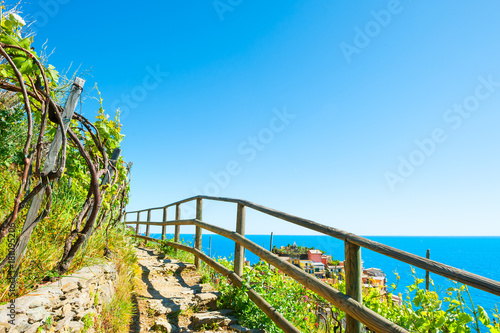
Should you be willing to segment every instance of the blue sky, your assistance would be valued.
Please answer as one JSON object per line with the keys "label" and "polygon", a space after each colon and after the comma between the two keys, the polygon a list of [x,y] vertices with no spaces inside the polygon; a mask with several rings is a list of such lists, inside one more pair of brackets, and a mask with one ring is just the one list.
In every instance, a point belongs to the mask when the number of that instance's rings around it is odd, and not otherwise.
{"label": "blue sky", "polygon": [[[121,108],[124,135],[123,156],[133,162],[132,193],[128,210],[159,206],[201,193],[245,199],[361,235],[499,235],[500,161],[500,42],[499,3],[495,1],[374,1],[359,3],[344,1],[164,1],[122,2],[42,0],[23,5],[24,14],[37,19],[38,46],[47,40],[48,49],[56,48],[49,61],[58,68],[93,68],[85,86],[88,92],[97,81],[108,114]],[[305,230],[250,212],[247,219],[247,233],[310,234]],[[207,204],[204,220],[234,229],[235,205]],[[97,108],[90,100],[82,108],[90,117]],[[190,217],[193,211],[186,208],[182,217]]]}

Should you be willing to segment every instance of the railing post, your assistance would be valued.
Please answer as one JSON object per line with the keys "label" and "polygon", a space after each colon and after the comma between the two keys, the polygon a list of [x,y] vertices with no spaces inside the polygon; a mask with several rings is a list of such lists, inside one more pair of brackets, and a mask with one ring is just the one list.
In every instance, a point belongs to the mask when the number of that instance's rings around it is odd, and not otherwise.
{"label": "railing post", "polygon": [[[175,225],[174,242],[179,243],[180,241],[180,225]],[[181,213],[180,204],[177,204],[176,207],[176,215],[175,219],[179,221],[181,217]],[[179,251],[178,250],[176,247],[175,252]]]}
{"label": "railing post", "polygon": [[[243,273],[244,260],[245,250],[242,246],[235,242],[234,272],[241,277]],[[236,233],[240,234],[241,236],[245,236],[245,205],[238,203],[237,210],[237,214]]]}
{"label": "railing post", "polygon": [[[344,263],[346,282],[346,294],[361,304],[362,304],[362,284],[361,251],[360,247],[345,240],[345,263]],[[346,332],[353,333],[362,333],[362,324],[350,316],[346,315]]]}
{"label": "railing post", "polygon": [[[166,230],[166,225],[162,225],[162,227],[161,240],[165,240]],[[167,220],[167,208],[165,208],[167,207],[163,208],[163,222],[166,222]]]}
{"label": "railing post", "polygon": [[[136,235],[139,235],[139,223],[137,223],[136,226]],[[137,222],[141,221],[140,220],[140,212],[137,212]]]}
{"label": "railing post", "polygon": [[[148,224],[146,224],[146,237],[149,237],[150,235],[150,225]],[[151,220],[151,210],[148,210],[147,215],[147,222],[150,222]]]}
{"label": "railing post", "polygon": [[[429,272],[430,271],[426,270],[425,278],[426,282],[426,291],[429,291],[430,277]],[[426,256],[427,259],[430,259],[430,249],[427,249]]]}
{"label": "railing post", "polygon": [[[195,243],[194,245],[195,249],[201,251],[202,239],[202,228],[197,226],[196,227]],[[203,202],[201,198],[197,198],[196,205],[196,219],[200,221],[202,221],[202,208]],[[201,266],[201,259],[197,257],[195,257],[195,265],[198,270]]]}

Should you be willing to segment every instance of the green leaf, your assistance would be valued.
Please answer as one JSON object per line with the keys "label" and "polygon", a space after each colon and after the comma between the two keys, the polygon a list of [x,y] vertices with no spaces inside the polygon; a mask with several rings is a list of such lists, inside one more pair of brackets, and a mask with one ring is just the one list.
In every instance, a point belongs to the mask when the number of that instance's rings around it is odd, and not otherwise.
{"label": "green leaf", "polygon": [[490,324],[490,320],[488,315],[484,308],[483,307],[478,305],[479,319],[483,325],[488,325]]}
{"label": "green leaf", "polygon": [[25,38],[19,41],[18,44],[19,46],[28,50],[29,50],[32,42],[32,38],[28,37],[29,38]]}
{"label": "green leaf", "polygon": [[9,35],[5,33],[1,33],[3,34],[0,34],[0,42],[4,43],[8,45],[17,45],[17,41],[14,39]]}
{"label": "green leaf", "polygon": [[20,72],[23,74],[31,74],[33,70],[33,65],[32,61],[29,61],[32,59],[27,60],[21,65],[20,70]]}
{"label": "green leaf", "polygon": [[[20,56],[12,58],[13,61],[17,68],[20,69],[26,61],[26,57],[21,57]],[[30,60],[29,62],[31,62]]]}
{"label": "green leaf", "polygon": [[49,64],[46,70],[46,72],[50,78],[53,82],[57,83],[59,79],[59,73],[55,68],[53,65]]}

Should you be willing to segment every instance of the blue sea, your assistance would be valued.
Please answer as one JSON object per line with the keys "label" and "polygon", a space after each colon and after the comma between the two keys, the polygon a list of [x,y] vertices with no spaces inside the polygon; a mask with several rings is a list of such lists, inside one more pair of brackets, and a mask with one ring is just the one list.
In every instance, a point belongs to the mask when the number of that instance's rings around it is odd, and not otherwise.
{"label": "blue sea", "polygon": [[[368,239],[418,255],[425,257],[428,248],[430,252],[430,259],[458,268],[495,280],[500,282],[500,237],[458,237],[384,236],[364,236]],[[386,273],[389,287],[392,283],[399,285],[394,294],[400,292],[406,296],[405,286],[414,283],[410,265],[385,256],[366,249],[362,249],[363,268],[373,267],[382,269]],[[313,247],[325,251],[335,259],[344,260],[344,242],[328,236],[273,235],[273,245],[279,247],[295,243],[299,246]],[[223,257],[228,258],[234,256],[234,242],[221,236],[204,234],[202,238],[202,251],[214,258]],[[483,306],[489,313],[497,304],[500,308],[500,297],[470,287],[469,289],[474,303]],[[434,282],[436,290],[443,298],[445,290],[454,285],[450,280],[431,273],[431,278]],[[247,235],[246,237],[264,248],[270,249],[270,235]],[[252,264],[258,262],[259,258],[251,252],[245,251],[246,258]],[[195,237],[191,234],[182,234],[181,238],[186,242],[193,244]],[[425,271],[416,268],[417,277],[425,279]],[[396,277],[396,271],[401,276],[398,284]],[[152,234],[152,237],[159,238],[161,234]],[[420,286],[425,289],[425,283]],[[173,238],[173,234],[166,237]],[[209,247],[211,238],[211,249]]]}

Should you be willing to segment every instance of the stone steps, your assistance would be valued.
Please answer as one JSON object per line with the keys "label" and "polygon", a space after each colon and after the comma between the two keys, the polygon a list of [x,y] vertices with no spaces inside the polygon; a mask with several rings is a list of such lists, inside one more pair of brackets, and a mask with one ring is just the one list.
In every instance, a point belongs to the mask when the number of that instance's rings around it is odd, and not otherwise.
{"label": "stone steps", "polygon": [[217,309],[216,302],[220,294],[209,284],[200,284],[201,275],[195,269],[194,265],[167,258],[151,249],[143,248],[138,248],[136,252],[139,264],[143,270],[142,281],[142,287],[138,289],[137,300],[139,311],[132,326],[131,332],[139,333],[146,332],[172,332],[176,333],[193,332],[265,332],[262,330],[251,330],[238,325],[238,319],[233,315],[233,311],[228,309]]}

